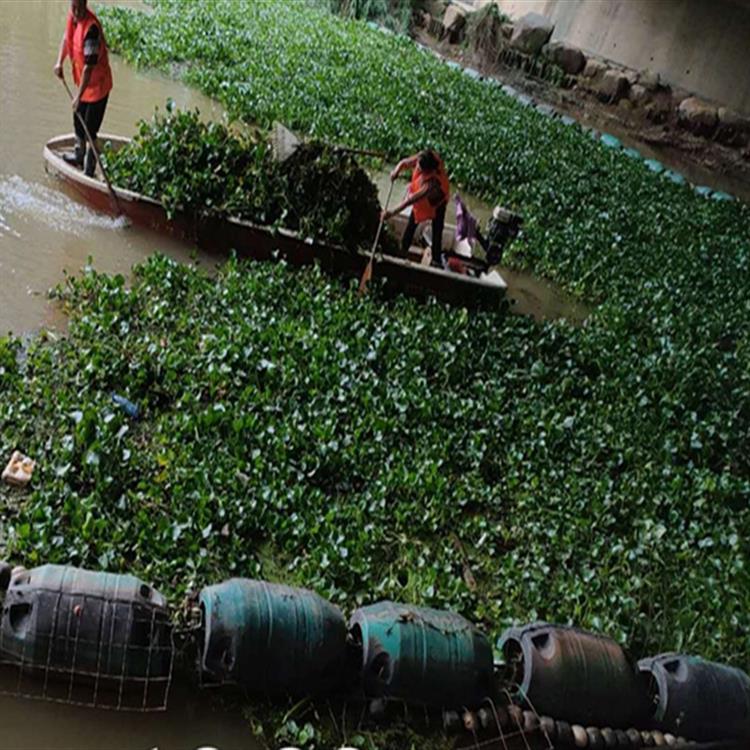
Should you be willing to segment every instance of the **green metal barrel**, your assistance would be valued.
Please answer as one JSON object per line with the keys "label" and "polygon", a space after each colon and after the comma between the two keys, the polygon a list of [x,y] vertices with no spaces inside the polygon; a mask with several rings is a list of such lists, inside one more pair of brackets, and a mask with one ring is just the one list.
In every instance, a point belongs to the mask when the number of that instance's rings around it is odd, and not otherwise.
{"label": "green metal barrel", "polygon": [[339,609],[311,591],[249,579],[231,579],[223,583],[206,587],[200,593],[203,627],[202,672],[207,681],[217,683],[236,683],[251,691],[271,695],[319,694],[339,687],[344,675],[347,636],[345,620]]}
{"label": "green metal barrel", "polygon": [[697,657],[675,654],[664,654],[659,656],[641,660],[638,664],[639,670],[647,678],[654,720],[662,730],[685,736],[700,741],[731,739],[740,741],[746,746],[750,741],[750,677],[742,670],[725,665],[706,661]]}
{"label": "green metal barrel", "polygon": [[91,678],[101,687],[107,679],[119,691],[121,685],[133,680],[143,687],[146,680],[168,680],[171,674],[172,660],[171,621],[164,597],[149,585],[131,575],[120,575],[89,571],[68,566],[46,565],[29,570],[19,569],[12,575],[4,598],[0,628],[0,656],[4,661],[19,665],[30,671],[44,671],[46,678],[61,674],[66,679],[79,674]]}
{"label": "green metal barrel", "polygon": [[647,716],[647,698],[644,684],[638,675],[635,665],[621,647],[611,639],[574,628],[536,623],[504,631],[499,644],[505,663],[505,681],[511,690],[515,690],[518,698],[540,713],[582,725],[601,725],[624,729],[634,726],[644,726]]}
{"label": "green metal barrel", "polygon": [[493,686],[493,660],[491,647],[485,636],[471,623],[458,614],[394,603],[387,601],[358,609],[352,616],[349,627],[353,641],[361,647],[363,688],[368,696],[390,698],[437,708],[475,707],[491,694]]}

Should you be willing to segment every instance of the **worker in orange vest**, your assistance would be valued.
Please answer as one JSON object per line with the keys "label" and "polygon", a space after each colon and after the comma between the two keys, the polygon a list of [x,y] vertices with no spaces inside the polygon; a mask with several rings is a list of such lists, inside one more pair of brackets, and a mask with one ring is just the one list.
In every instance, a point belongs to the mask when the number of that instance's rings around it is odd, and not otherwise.
{"label": "worker in orange vest", "polygon": [[[87,7],[87,0],[71,0],[65,32],[62,39],[57,60],[54,67],[54,74],[63,79],[63,62],[67,56],[71,60],[74,83],[78,87],[73,99],[72,106],[85,122],[92,138],[96,139],[103,118],[112,84],[112,75],[109,63],[107,47],[100,21]],[[91,148],[87,148],[85,130],[74,114],[74,125],[76,136],[76,148],[73,154],[63,156],[67,162],[84,169],[86,175],[93,176],[96,164],[95,156]]]}
{"label": "worker in orange vest", "polygon": [[406,255],[411,245],[417,225],[427,221],[432,221],[432,264],[441,268],[445,265],[442,253],[442,238],[446,209],[450,195],[450,186],[443,162],[438,154],[433,149],[427,149],[415,155],[400,161],[390,174],[391,180],[395,180],[404,169],[413,169],[408,195],[404,201],[392,210],[383,212],[382,219],[386,220],[406,208],[412,206],[407,227],[403,236],[401,245],[402,253]]}

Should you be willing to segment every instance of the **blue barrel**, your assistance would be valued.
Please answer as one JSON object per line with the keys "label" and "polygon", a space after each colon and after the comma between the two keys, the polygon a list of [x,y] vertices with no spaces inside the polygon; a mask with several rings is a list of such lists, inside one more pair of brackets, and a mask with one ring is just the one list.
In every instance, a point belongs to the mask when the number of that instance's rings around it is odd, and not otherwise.
{"label": "blue barrel", "polygon": [[204,679],[218,684],[235,683],[253,692],[271,695],[320,694],[339,687],[344,677],[347,633],[345,619],[338,608],[309,590],[255,580],[235,578],[203,589],[199,598],[203,622],[202,653],[201,662]]}
{"label": "blue barrel", "polygon": [[619,644],[611,639],[574,628],[540,623],[505,630],[499,642],[505,665],[504,678],[510,689],[516,691],[518,698],[540,713],[577,724],[607,726],[621,729],[644,725],[648,715],[645,688],[635,666]]}
{"label": "blue barrel", "polygon": [[352,640],[361,650],[362,677],[364,692],[371,697],[382,697],[439,708],[476,707],[493,692],[493,656],[489,641],[472,623],[454,613],[416,607],[386,601],[358,609],[352,616],[349,627]]}
{"label": "blue barrel", "polygon": [[745,743],[750,742],[750,677],[742,670],[724,665],[710,662],[697,657],[675,654],[663,654],[655,657],[641,660],[637,665],[647,680],[653,708],[653,719],[661,730],[700,741],[727,739],[741,740]]}
{"label": "blue barrel", "polygon": [[29,570],[17,569],[10,578],[3,605],[0,627],[0,653],[4,661],[17,665],[32,673],[42,672],[46,683],[57,675],[66,681],[78,675],[96,681],[97,689],[109,687],[119,692],[131,682],[142,692],[151,681],[163,685],[160,700],[165,700],[171,673],[173,652],[171,618],[165,599],[158,591],[134,576],[111,574],[58,565],[46,565]]}

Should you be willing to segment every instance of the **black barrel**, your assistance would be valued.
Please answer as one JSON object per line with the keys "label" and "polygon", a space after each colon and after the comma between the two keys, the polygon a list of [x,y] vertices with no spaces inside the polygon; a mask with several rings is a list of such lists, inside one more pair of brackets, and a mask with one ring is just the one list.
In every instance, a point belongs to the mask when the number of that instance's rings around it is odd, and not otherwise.
{"label": "black barrel", "polygon": [[[47,693],[39,696],[123,708],[124,689],[129,688],[134,708],[164,707],[171,674],[173,653],[170,614],[164,597],[149,585],[131,575],[119,575],[85,570],[69,566],[46,565],[29,570],[17,569],[11,577],[3,604],[0,628],[0,656],[4,662],[21,668],[24,673],[39,677],[45,691],[56,678],[65,683],[82,687],[79,692]],[[103,700],[102,694],[110,689],[118,695],[114,703]],[[82,688],[93,685],[91,694],[85,693]]]}
{"label": "black barrel", "polygon": [[701,741],[728,739],[750,741],[750,677],[742,670],[691,656],[675,654],[664,654],[641,660],[638,665],[640,672],[647,677],[649,693],[652,699],[653,719],[661,730]]}
{"label": "black barrel", "polygon": [[599,725],[625,728],[644,725],[648,717],[646,691],[635,666],[621,646],[611,639],[575,628],[538,623],[505,630],[499,641],[505,664],[505,680],[520,699],[524,700],[537,712],[582,725]]}

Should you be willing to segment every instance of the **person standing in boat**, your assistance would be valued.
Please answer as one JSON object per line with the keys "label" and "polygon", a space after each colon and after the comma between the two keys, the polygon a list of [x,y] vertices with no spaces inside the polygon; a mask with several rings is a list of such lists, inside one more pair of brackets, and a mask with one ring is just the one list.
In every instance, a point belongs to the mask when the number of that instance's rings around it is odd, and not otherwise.
{"label": "person standing in boat", "polygon": [[450,194],[449,182],[443,162],[438,154],[433,149],[427,149],[415,155],[401,160],[390,174],[391,180],[395,180],[401,172],[407,169],[413,170],[407,198],[392,210],[383,212],[382,219],[386,220],[409,206],[413,207],[402,239],[401,248],[403,255],[407,254],[412,242],[417,226],[425,221],[432,221],[432,264],[440,268],[444,267],[442,251],[442,239],[446,210]]}
{"label": "person standing in boat", "polygon": [[[72,104],[73,110],[78,113],[85,123],[92,138],[96,138],[104,116],[109,94],[113,84],[106,43],[100,22],[87,6],[87,0],[71,0],[66,27],[54,68],[54,74],[63,80],[63,63],[66,57],[70,57],[74,82],[77,87]],[[92,148],[87,144],[85,130],[75,113],[73,117],[76,137],[75,153],[63,156],[67,162],[84,169],[86,176],[93,176],[97,160]]]}

